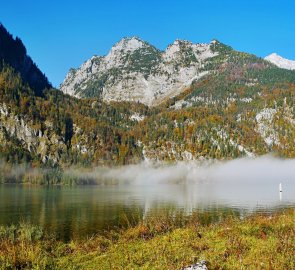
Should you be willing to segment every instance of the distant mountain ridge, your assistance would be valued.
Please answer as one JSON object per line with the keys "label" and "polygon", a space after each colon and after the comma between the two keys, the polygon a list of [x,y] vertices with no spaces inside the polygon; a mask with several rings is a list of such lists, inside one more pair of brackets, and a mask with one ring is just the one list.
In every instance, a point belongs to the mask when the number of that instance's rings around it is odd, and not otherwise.
{"label": "distant mountain ridge", "polygon": [[204,70],[204,66],[207,60],[216,56],[220,53],[213,49],[221,44],[218,41],[214,40],[208,44],[194,44],[188,41],[181,40],[177,40],[172,44],[163,52],[146,42],[137,37],[124,38],[113,46],[108,54],[103,57],[99,56],[95,56],[83,63],[81,67],[77,69],[71,69],[60,88],[63,92],[80,98],[89,97],[101,96],[104,101],[139,101],[147,105],[152,105],[159,104],[162,100],[176,95],[182,92],[185,88],[191,84],[192,80],[200,78],[209,73],[209,70]]}
{"label": "distant mountain ridge", "polygon": [[0,22],[0,69],[4,63],[9,65],[19,72],[23,81],[28,84],[34,91],[38,96],[42,95],[42,91],[46,88],[51,88],[52,86],[49,82],[47,78],[40,70],[37,66],[27,54],[27,51],[20,38],[16,37],[15,40],[12,35],[8,32],[4,26]]}
{"label": "distant mountain ridge", "polygon": [[275,53],[271,53],[273,54],[268,55],[265,59],[279,67],[282,68],[290,70],[295,70],[295,61],[284,58],[279,55]]}
{"label": "distant mountain ridge", "polygon": [[[125,101],[140,102],[149,106],[158,105],[186,91],[193,83],[205,77],[211,77],[220,74],[233,73],[231,78],[236,78],[238,83],[242,82],[246,85],[265,83],[267,74],[273,72],[277,74],[282,72],[278,70],[273,70],[274,65],[280,68],[291,70],[295,69],[295,61],[287,60],[274,53],[264,59],[251,54],[236,51],[231,47],[214,40],[207,44],[201,43],[197,44],[184,40],[177,40],[162,51],[137,37],[123,38],[123,39],[114,45],[106,56],[94,56],[82,64],[79,68],[70,70],[60,88],[65,93],[80,98],[98,97],[104,101]],[[284,78],[290,77],[293,83],[294,74],[284,74]],[[280,80],[275,74],[276,82]]]}

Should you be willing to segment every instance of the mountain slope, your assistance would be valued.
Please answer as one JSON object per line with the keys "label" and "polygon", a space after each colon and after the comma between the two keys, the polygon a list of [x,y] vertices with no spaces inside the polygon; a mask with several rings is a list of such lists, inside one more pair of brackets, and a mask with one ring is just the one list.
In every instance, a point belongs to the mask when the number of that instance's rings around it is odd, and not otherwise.
{"label": "mountain slope", "polygon": [[177,95],[190,85],[191,81],[201,77],[209,73],[209,70],[202,70],[207,60],[218,55],[218,50],[214,51],[214,47],[217,46],[218,41],[213,41],[209,44],[196,44],[186,41],[177,40],[163,52],[157,49],[153,46],[135,37],[131,38],[125,38],[116,44],[105,57],[101,57],[95,56],[88,60],[79,69],[71,69],[60,88],[63,92],[80,98],[101,96],[104,101],[138,101],[148,105],[153,105],[158,104],[166,98]]}
{"label": "mountain slope", "polygon": [[253,55],[232,50],[225,54],[221,53],[211,61],[207,63],[206,69],[215,70],[211,74],[192,83],[191,87],[178,96],[174,97],[167,106],[172,106],[176,109],[193,106],[199,104],[205,104],[209,105],[218,104],[225,106],[231,102],[238,101],[248,102],[254,99],[267,89],[267,91],[271,91],[275,89],[288,89],[290,84],[295,84],[295,72],[291,70],[281,69],[262,59]]}
{"label": "mountain slope", "polygon": [[265,56],[265,61],[266,60],[281,68],[291,70],[295,70],[295,61],[284,58],[275,53],[273,53],[266,57]]}
{"label": "mountain slope", "polygon": [[57,90],[46,90],[41,97],[36,96],[32,90],[22,82],[18,74],[10,67],[6,66],[0,73],[0,158],[10,163],[33,163],[35,167],[44,164],[50,166],[65,166],[73,164],[81,164],[85,165],[96,164],[123,164],[141,160],[141,148],[135,144],[134,135],[131,131],[137,122],[137,117],[145,115],[148,111],[144,105],[124,103],[117,104],[113,103],[105,104],[93,99],[81,100],[68,96]]}
{"label": "mountain slope", "polygon": [[42,95],[42,91],[46,88],[50,88],[52,87],[45,75],[43,74],[32,60],[27,54],[26,49],[21,40],[17,37],[14,39],[12,35],[6,30],[4,26],[0,22],[0,69],[3,68],[3,62],[14,68],[18,72],[19,72],[24,83],[28,83],[37,95]]}
{"label": "mountain slope", "polygon": [[[227,88],[226,84],[234,84],[239,87],[261,85],[282,82],[295,82],[295,72],[288,72],[274,66],[272,62],[281,67],[293,69],[293,62],[274,55],[270,56],[266,60],[250,54],[236,51],[230,47],[214,40],[207,44],[194,44],[188,41],[177,40],[163,52],[137,37],[123,39],[115,45],[105,57],[95,56],[88,60],[78,69],[71,69],[61,86],[61,91],[79,98],[98,97],[107,102],[112,101],[131,101],[140,102],[150,106],[155,106],[189,91],[192,83],[204,80],[213,80],[215,90],[202,94],[206,96],[210,95],[217,100],[221,96],[225,97],[223,92]],[[232,98],[227,94],[226,98]]]}
{"label": "mountain slope", "polygon": [[[295,157],[295,72],[277,67],[269,62],[250,54],[235,51],[230,47],[215,41],[207,45],[194,45],[188,42],[177,41],[163,53],[136,38],[132,38],[118,43],[109,55],[108,62],[103,58],[94,58],[94,67],[108,64],[106,71],[118,71],[112,75],[115,83],[125,74],[139,73],[148,77],[159,76],[159,65],[164,68],[175,67],[173,76],[179,76],[178,70],[193,70],[197,67],[198,74],[206,72],[204,76],[195,80],[190,78],[185,90],[168,92],[159,95],[157,100],[153,97],[151,105],[155,105],[156,101],[162,100],[159,105],[148,107],[138,102],[114,101],[103,102],[100,97],[79,99],[55,90],[45,90],[40,97],[22,79],[19,72],[6,63],[0,70],[0,158],[10,164],[23,163],[39,166],[67,167],[73,165],[119,165],[139,162],[146,160],[171,162],[183,160],[226,159],[241,157],[246,155],[252,157],[268,153],[275,153],[282,157]],[[87,85],[92,83],[92,72],[86,72],[86,76],[91,75]],[[198,59],[194,58],[196,48],[203,51],[198,54]],[[109,88],[110,93],[116,94],[117,89]],[[86,86],[84,95],[91,94]],[[102,97],[105,89],[101,84]],[[130,77],[130,81],[137,79]],[[106,81],[110,83],[109,76]],[[95,64],[96,60],[101,63]]]}

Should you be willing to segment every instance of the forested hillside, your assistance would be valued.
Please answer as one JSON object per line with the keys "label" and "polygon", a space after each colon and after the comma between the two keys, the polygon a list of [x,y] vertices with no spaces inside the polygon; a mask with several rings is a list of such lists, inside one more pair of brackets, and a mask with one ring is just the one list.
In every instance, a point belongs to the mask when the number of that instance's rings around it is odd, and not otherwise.
{"label": "forested hillside", "polygon": [[[157,106],[149,107],[138,102],[104,102],[100,97],[80,99],[67,95],[57,89],[49,89],[50,85],[45,77],[40,75],[37,85],[27,78],[35,78],[30,72],[24,76],[24,67],[11,60],[11,56],[4,55],[3,42],[1,38],[0,47],[2,62],[0,70],[0,158],[9,164],[23,163],[33,167],[57,167],[64,168],[74,165],[80,166],[121,165],[140,162],[146,160],[172,162],[170,161],[216,159],[229,159],[244,156],[252,157],[272,152],[283,157],[295,157],[295,114],[294,110],[295,94],[295,71],[281,69],[262,59],[252,55],[235,51],[231,48],[220,43],[215,43],[214,49],[219,53],[204,64],[203,69],[212,71],[200,79],[195,80],[180,94],[165,100]],[[19,55],[26,55],[26,50],[17,38],[15,51],[20,51]],[[34,64],[33,74],[39,74]],[[5,30],[2,25],[1,32]],[[9,36],[8,31],[4,36]]]}
{"label": "forested hillside", "polygon": [[37,66],[27,54],[27,51],[20,38],[16,37],[15,39],[6,29],[0,22],[0,67],[2,70],[4,62],[9,65],[18,71],[24,83],[27,83],[35,93],[36,95],[41,96],[44,89],[52,87],[45,75],[43,74]]}
{"label": "forested hillside", "polygon": [[1,127],[0,131],[1,137],[1,154],[8,162],[28,162],[56,164],[71,164],[79,163],[83,164],[116,163],[124,164],[130,160],[138,161],[141,156],[140,148],[136,145],[132,132],[133,126],[137,123],[131,116],[147,114],[147,108],[141,104],[116,103],[106,104],[96,100],[78,100],[53,89],[44,91],[44,97],[37,97],[30,88],[22,84],[20,76],[10,67],[5,66],[0,73],[1,101]]}

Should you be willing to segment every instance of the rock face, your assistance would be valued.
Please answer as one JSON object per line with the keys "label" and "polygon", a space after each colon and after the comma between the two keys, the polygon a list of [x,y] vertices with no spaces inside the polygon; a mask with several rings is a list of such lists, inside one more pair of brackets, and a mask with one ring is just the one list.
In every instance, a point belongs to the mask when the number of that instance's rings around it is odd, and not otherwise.
{"label": "rock face", "polygon": [[34,126],[33,121],[29,121],[23,117],[9,112],[9,108],[4,104],[0,104],[0,140],[1,144],[5,144],[12,139],[17,141],[18,145],[22,147],[31,153],[35,153],[40,157],[43,162],[50,160],[54,163],[57,163],[60,157],[60,153],[65,152],[66,146],[62,137],[54,133],[51,126],[50,122],[45,121],[44,125],[46,128],[42,131],[40,127]]}
{"label": "rock face", "polygon": [[287,69],[290,70],[295,70],[295,61],[286,59],[282,57],[275,53],[274,53],[270,55],[266,57],[265,56],[265,60],[267,60],[277,66],[281,68]]}
{"label": "rock face", "polygon": [[[30,153],[38,156],[43,163],[49,161],[54,164],[58,163],[62,155],[67,151],[67,147],[64,136],[55,132],[53,126],[52,122],[46,120],[42,127],[33,123],[35,122],[23,116],[12,113],[10,108],[7,107],[5,103],[2,104],[0,104],[0,143],[3,145],[7,144],[12,141]],[[80,128],[76,125],[73,125],[72,151],[76,151],[77,154],[84,154],[88,153],[93,156],[93,150],[89,145],[90,136],[87,134]]]}
{"label": "rock face", "polygon": [[63,92],[79,98],[100,96],[105,101],[138,101],[150,106],[155,105],[159,103],[166,98],[175,96],[181,92],[195,80],[211,72],[204,69],[204,65],[207,60],[219,54],[213,48],[218,42],[214,40],[208,44],[194,44],[188,41],[177,40],[172,44],[163,52],[149,44],[136,37],[131,38],[125,38],[112,47],[109,53],[105,57],[95,56],[83,63],[81,67],[77,69],[71,69],[60,87]]}

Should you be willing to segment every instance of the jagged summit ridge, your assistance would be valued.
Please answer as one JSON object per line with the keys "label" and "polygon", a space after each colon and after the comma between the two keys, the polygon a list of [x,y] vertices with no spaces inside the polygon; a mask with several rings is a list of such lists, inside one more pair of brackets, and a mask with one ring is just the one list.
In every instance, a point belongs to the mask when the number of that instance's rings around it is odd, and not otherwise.
{"label": "jagged summit ridge", "polygon": [[295,62],[294,60],[290,60],[282,57],[276,53],[273,53],[264,58],[266,60],[281,68],[292,70],[295,70]]}
{"label": "jagged summit ridge", "polygon": [[116,51],[133,51],[142,48],[145,44],[146,43],[139,38],[135,36],[133,37],[126,37],[121,40],[113,46],[110,53]]}
{"label": "jagged summit ridge", "polygon": [[206,60],[218,55],[218,51],[213,51],[212,47],[218,41],[213,41],[208,44],[194,44],[189,41],[177,39],[175,42],[168,46],[166,50],[162,51],[137,37],[124,38],[113,46],[107,55],[103,57],[95,56],[85,62],[77,69],[71,69],[60,88],[64,92],[80,98],[87,97],[100,96],[106,101],[139,101],[148,105],[153,105],[158,103],[163,99],[177,95],[187,87],[191,82],[209,73],[209,71],[202,70]]}

